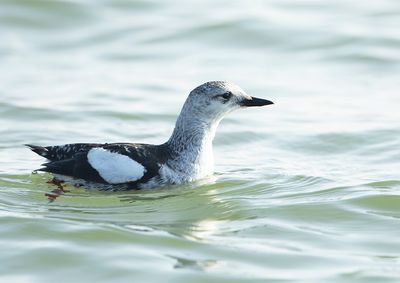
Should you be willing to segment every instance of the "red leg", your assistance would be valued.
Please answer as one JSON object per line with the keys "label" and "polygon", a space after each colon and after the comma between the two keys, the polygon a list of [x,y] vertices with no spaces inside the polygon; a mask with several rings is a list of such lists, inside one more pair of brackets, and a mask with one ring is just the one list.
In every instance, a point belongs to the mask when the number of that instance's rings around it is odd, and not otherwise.
{"label": "red leg", "polygon": [[57,186],[57,188],[53,190],[50,193],[46,193],[45,196],[47,196],[49,201],[52,202],[58,197],[63,194],[69,191],[67,190],[65,190],[61,182],[61,181],[58,180],[54,178],[47,181],[48,184],[52,184]]}

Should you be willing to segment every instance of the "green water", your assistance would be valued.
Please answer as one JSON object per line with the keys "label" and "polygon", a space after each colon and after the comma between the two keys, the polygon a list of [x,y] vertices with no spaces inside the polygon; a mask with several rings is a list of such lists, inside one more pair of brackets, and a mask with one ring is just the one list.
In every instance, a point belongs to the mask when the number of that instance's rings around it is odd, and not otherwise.
{"label": "green water", "polygon": [[[368,1],[271,0],[267,1],[144,1],[110,0],[94,1],[0,0],[0,282],[400,282],[400,2],[396,0]],[[251,95],[272,100],[275,106],[234,112],[220,124],[214,145],[217,172],[213,178],[186,185],[146,191],[107,193],[74,188],[49,205],[44,194],[54,189],[46,183],[51,175],[30,173],[44,161],[21,145],[27,143],[44,145],[74,142],[133,142],[162,143],[169,137],[178,112],[190,89],[208,80],[229,80],[238,84]]]}

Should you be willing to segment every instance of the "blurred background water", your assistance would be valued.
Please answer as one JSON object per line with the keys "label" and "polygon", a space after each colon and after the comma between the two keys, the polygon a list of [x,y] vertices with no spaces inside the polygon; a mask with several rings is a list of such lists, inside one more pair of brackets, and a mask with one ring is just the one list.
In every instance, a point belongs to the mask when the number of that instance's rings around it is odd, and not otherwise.
{"label": "blurred background water", "polygon": [[[195,1],[72,0],[68,1],[33,0],[0,0],[0,260],[0,278],[2,282],[349,282],[400,282],[400,2],[396,0],[334,1],[311,0]],[[164,189],[118,193],[106,193],[73,188],[50,205],[44,195],[52,189],[46,182],[51,175],[30,173],[44,161],[21,145],[28,142],[43,145],[76,142],[133,142],[162,143],[169,137],[177,114],[190,89],[208,80],[228,80],[237,83],[250,94],[275,101],[275,106],[234,112],[221,123],[214,144],[216,167],[215,179]]]}

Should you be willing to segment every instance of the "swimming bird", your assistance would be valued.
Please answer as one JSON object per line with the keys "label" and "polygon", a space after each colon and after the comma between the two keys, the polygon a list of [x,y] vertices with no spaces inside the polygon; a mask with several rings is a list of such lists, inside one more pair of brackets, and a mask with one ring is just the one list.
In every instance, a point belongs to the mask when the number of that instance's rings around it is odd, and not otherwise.
{"label": "swimming bird", "polygon": [[214,162],[212,144],[217,127],[224,116],[236,109],[274,104],[268,100],[249,96],[238,86],[232,83],[224,81],[211,81],[200,85],[190,92],[177,119],[173,132],[168,141],[160,145],[133,143],[79,143],[50,146],[39,146],[27,144],[30,149],[43,157],[47,158],[49,162],[42,164],[43,167],[37,170],[52,173],[56,182],[65,182],[78,186],[95,187],[100,189],[121,190],[151,188],[165,185],[186,183],[212,175],[214,170]]}

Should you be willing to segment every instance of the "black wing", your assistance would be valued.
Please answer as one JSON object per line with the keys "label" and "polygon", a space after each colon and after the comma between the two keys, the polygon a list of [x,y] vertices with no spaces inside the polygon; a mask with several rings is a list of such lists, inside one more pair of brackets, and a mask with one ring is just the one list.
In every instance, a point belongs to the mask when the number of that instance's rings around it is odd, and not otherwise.
{"label": "black wing", "polygon": [[42,171],[57,174],[68,176],[75,178],[98,183],[102,183],[107,184],[107,183],[99,174],[89,163],[87,159],[87,152],[79,152],[75,153],[73,157],[64,160],[54,161],[42,164],[42,168],[38,169],[38,171]]}
{"label": "black wing", "polygon": [[141,183],[144,183],[153,177],[157,175],[161,164],[165,162],[170,156],[168,148],[165,144],[161,145],[135,144],[125,143],[114,143],[110,144],[71,144],[60,146],[55,146],[41,147],[29,145],[33,151],[47,158],[51,161],[42,165],[45,167],[38,169],[41,171],[64,175],[89,181],[108,184],[90,164],[87,157],[89,150],[93,148],[102,148],[111,152],[127,156],[144,166],[146,170],[142,178],[134,182],[130,182],[130,187],[134,187]]}

